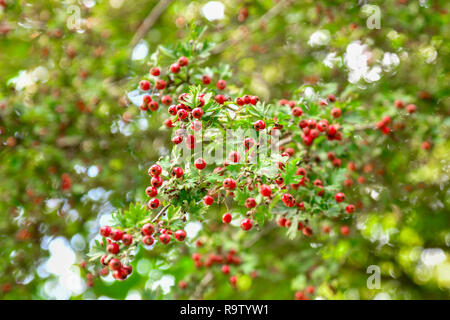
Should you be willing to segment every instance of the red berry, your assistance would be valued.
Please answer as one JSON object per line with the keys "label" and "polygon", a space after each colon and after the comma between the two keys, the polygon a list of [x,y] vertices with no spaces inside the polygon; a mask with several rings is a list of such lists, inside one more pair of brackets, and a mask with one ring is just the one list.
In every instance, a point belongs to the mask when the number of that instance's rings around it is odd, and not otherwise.
{"label": "red berry", "polygon": [[236,187],[236,183],[234,179],[230,178],[226,178],[223,182],[223,185],[225,189],[230,190],[234,190]]}
{"label": "red berry", "polygon": [[401,109],[405,107],[405,105],[403,101],[401,100],[395,100],[394,104],[396,108]]}
{"label": "red berry", "polygon": [[221,269],[222,271],[222,273],[227,274],[229,274],[230,270],[230,267],[227,265],[223,265]]}
{"label": "red berry", "polygon": [[300,117],[302,115],[303,111],[300,107],[294,107],[292,110],[292,115],[296,117]]}
{"label": "red berry", "polygon": [[150,74],[154,76],[159,76],[160,74],[160,69],[158,67],[154,67],[150,69]]}
{"label": "red berry", "polygon": [[224,90],[226,87],[226,81],[224,80],[219,80],[216,85],[219,90]]}
{"label": "red berry", "polygon": [[177,117],[181,120],[183,120],[187,118],[188,114],[186,110],[182,109],[181,109],[177,111]]}
{"label": "red berry", "polygon": [[197,120],[194,120],[191,125],[192,130],[196,131],[200,131],[202,128],[202,122]]}
{"label": "red berry", "polygon": [[171,72],[177,74],[175,73],[179,73],[180,69],[180,65],[178,63],[174,63],[170,66],[170,70]]}
{"label": "red berry", "polygon": [[99,232],[102,237],[107,237],[109,236],[111,232],[111,228],[108,226],[104,226],[100,228]]}
{"label": "red berry", "polygon": [[122,267],[121,261],[115,258],[112,258],[109,263],[110,264],[108,264],[111,270],[120,270]]}
{"label": "red berry", "polygon": [[173,143],[175,144],[179,144],[183,141],[183,137],[181,136],[175,136],[172,140]]}
{"label": "red berry", "polygon": [[133,241],[133,239],[132,235],[128,234],[124,234],[122,240],[123,244],[127,246],[131,245]]}
{"label": "red berry", "polygon": [[186,232],[183,230],[177,230],[174,235],[176,240],[179,241],[184,241],[186,237]]}
{"label": "red berry", "polygon": [[185,281],[180,281],[178,285],[180,289],[185,289],[187,286],[187,282]]}
{"label": "red berry", "polygon": [[153,224],[149,223],[145,224],[141,229],[141,232],[145,235],[152,235],[154,231],[154,227]]}
{"label": "red berry", "polygon": [[195,108],[192,112],[192,116],[197,119],[200,119],[201,118],[203,114],[203,110],[199,108]]}
{"label": "red berry", "polygon": [[259,120],[255,122],[254,125],[254,129],[258,131],[265,129],[265,122],[261,120]]}
{"label": "red berry", "polygon": [[151,186],[147,187],[145,191],[147,195],[147,196],[151,197],[155,197],[158,193],[158,192],[157,188],[153,187],[154,186]]}
{"label": "red berry", "polygon": [[229,157],[228,157],[230,161],[234,163],[238,163],[240,161],[241,157],[239,153],[235,151],[231,151],[233,152],[230,152]]}
{"label": "red berry", "polygon": [[223,104],[225,101],[226,100],[224,95],[218,94],[220,95],[216,95],[215,100],[218,104]]}
{"label": "red berry", "polygon": [[211,78],[207,75],[203,75],[202,78],[202,83],[206,85],[210,84],[211,80]]}
{"label": "red berry", "polygon": [[343,236],[347,236],[350,232],[350,228],[348,226],[344,225],[345,226],[341,226],[340,231]]}
{"label": "red berry", "polygon": [[183,177],[183,169],[179,167],[174,167],[172,170],[172,176],[179,178]]}
{"label": "red berry", "polygon": [[414,104],[410,104],[406,106],[406,109],[408,113],[413,113],[417,111],[417,106]]}
{"label": "red berry", "polygon": [[164,80],[160,79],[156,81],[155,84],[155,88],[158,90],[163,90],[165,88],[166,84],[166,82]]}
{"label": "red berry", "polygon": [[132,266],[123,266],[121,270],[122,270],[123,273],[127,276],[129,276],[132,272],[133,269]]}
{"label": "red berry", "polygon": [[347,204],[346,211],[349,215],[350,214],[354,212],[355,210],[355,206],[351,204],[349,204],[348,206]]}
{"label": "red berry", "polygon": [[142,242],[146,245],[150,246],[151,245],[154,243],[154,238],[152,236],[148,235],[147,235],[142,238]]}
{"label": "red berry", "polygon": [[166,119],[164,123],[167,128],[171,128],[173,127],[173,123],[171,119]]}
{"label": "red berry", "polygon": [[161,98],[161,102],[165,105],[170,105],[172,102],[172,98],[170,96],[166,95]]}
{"label": "red berry", "polygon": [[207,205],[212,205],[214,201],[213,197],[212,197],[208,195],[207,195],[203,198],[203,202]]}
{"label": "red berry", "polygon": [[295,200],[291,194],[287,193],[286,193],[282,196],[282,200],[284,204],[288,207],[293,207],[295,204]]}
{"label": "red berry", "polygon": [[198,160],[195,160],[194,164],[197,169],[202,170],[206,167],[206,163],[204,159],[200,158],[196,159]]}
{"label": "red berry", "polygon": [[245,150],[246,148],[247,150],[254,146],[255,143],[254,139],[250,138],[246,138],[244,141]]}
{"label": "red berry", "polygon": [[183,67],[183,66],[187,66],[188,64],[188,58],[184,56],[180,57],[178,60],[178,64]]}
{"label": "red berry", "polygon": [[170,241],[170,235],[169,235],[166,233],[162,234],[161,234],[159,238],[161,243],[164,243],[162,244],[167,245]]}
{"label": "red berry", "polygon": [[160,203],[158,199],[156,198],[152,198],[154,199],[151,199],[148,203],[149,208],[154,209],[158,208]]}
{"label": "red berry", "polygon": [[109,244],[108,244],[106,249],[108,253],[113,254],[117,254],[119,251],[119,247],[117,243],[111,243]]}
{"label": "red berry", "polygon": [[222,219],[223,223],[227,223],[226,224],[230,223],[232,219],[232,215],[229,213],[225,213],[222,217]]}
{"label": "red berry", "polygon": [[235,276],[231,276],[229,279],[230,282],[232,286],[235,286],[237,282],[237,277]]}
{"label": "red berry", "polygon": [[242,219],[241,226],[240,224],[242,230],[247,231],[251,229],[253,225],[251,220],[247,218],[243,220]]}
{"label": "red berry", "polygon": [[150,168],[149,167],[148,174],[154,177],[156,176],[160,176],[160,175],[162,171],[162,169],[160,165],[154,164],[156,165],[152,165]]}
{"label": "red berry", "polygon": [[115,270],[113,273],[113,277],[117,280],[125,280],[127,276],[125,275],[127,274],[123,273],[121,269],[119,270]]}
{"label": "red berry", "polygon": [[327,97],[328,101],[333,102],[337,101],[336,100],[336,98],[334,94],[329,94]]}
{"label": "red berry", "polygon": [[257,96],[252,96],[250,102],[252,105],[256,105],[257,103],[258,101],[259,103],[259,97]]}
{"label": "red berry", "polygon": [[245,202],[245,207],[249,209],[254,208],[256,205],[256,200],[253,198],[247,198]]}
{"label": "red berry", "polygon": [[116,241],[120,241],[121,240],[123,236],[123,232],[121,230],[117,229],[113,229],[110,234],[110,238]]}
{"label": "red berry", "polygon": [[345,199],[345,194],[341,192],[337,193],[335,196],[335,200],[338,202],[343,202]]}
{"label": "red berry", "polygon": [[146,91],[150,89],[150,82],[146,80],[142,80],[141,82],[140,80],[139,86],[141,90]]}
{"label": "red berry", "polygon": [[267,197],[271,196],[272,191],[270,187],[268,185],[262,184],[259,189],[260,194],[263,196]]}

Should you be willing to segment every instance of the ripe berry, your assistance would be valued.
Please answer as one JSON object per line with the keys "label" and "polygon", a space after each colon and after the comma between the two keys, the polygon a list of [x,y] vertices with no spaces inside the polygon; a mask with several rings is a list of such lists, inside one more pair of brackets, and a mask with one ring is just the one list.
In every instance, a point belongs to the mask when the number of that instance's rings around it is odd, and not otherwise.
{"label": "ripe berry", "polygon": [[154,238],[152,236],[148,235],[147,235],[143,237],[142,241],[144,244],[149,246],[153,244],[154,242]]}
{"label": "ripe berry", "polygon": [[348,206],[347,204],[346,211],[349,215],[350,214],[354,212],[355,210],[355,206],[351,204],[349,204]]}
{"label": "ripe berry", "polygon": [[230,282],[232,286],[236,286],[237,281],[237,277],[235,276],[231,276],[229,279]]}
{"label": "ripe berry", "polygon": [[172,102],[172,98],[170,96],[166,95],[161,98],[161,102],[165,105],[170,105]]}
{"label": "ripe berry", "polygon": [[186,138],[186,145],[189,149],[193,149],[195,145],[195,136],[193,135],[188,135]]}
{"label": "ripe berry", "polygon": [[187,118],[188,114],[186,110],[182,109],[181,109],[177,111],[177,117],[181,120],[183,120]]}
{"label": "ripe berry", "polygon": [[296,117],[300,117],[301,116],[303,112],[301,108],[299,107],[294,107],[292,110],[292,115]]}
{"label": "ripe berry", "polygon": [[195,160],[194,164],[197,169],[202,170],[206,167],[206,163],[204,159],[200,158],[196,159],[198,160]]}
{"label": "ripe berry", "polygon": [[178,63],[174,63],[170,66],[170,70],[171,72],[177,74],[175,73],[179,73],[180,69],[180,65]]}
{"label": "ripe berry", "polygon": [[203,198],[203,202],[207,205],[212,205],[212,204],[214,201],[213,197],[212,197],[208,195],[207,195]]}
{"label": "ripe berry", "polygon": [[154,176],[152,177],[159,176],[161,174],[162,170],[161,166],[156,164],[154,165],[153,165],[149,168],[148,173],[149,175]]}
{"label": "ripe berry", "polygon": [[147,195],[147,196],[151,197],[155,197],[158,193],[157,188],[153,187],[154,186],[150,186],[148,187],[147,187],[145,191]]}
{"label": "ripe berry", "polygon": [[254,208],[256,205],[256,200],[253,198],[247,198],[245,202],[245,207],[249,209]]}
{"label": "ripe berry", "polygon": [[201,118],[203,114],[203,110],[199,108],[195,108],[192,112],[192,116],[197,119],[200,119]]}
{"label": "ripe berry", "polygon": [[286,218],[282,217],[280,217],[279,219],[278,217],[277,223],[280,227],[284,227],[286,226],[286,222],[287,222]]}
{"label": "ripe berry", "polygon": [[344,225],[345,226],[341,226],[340,231],[343,236],[347,236],[350,232],[350,228],[348,226]]}
{"label": "ripe berry", "polygon": [[225,189],[230,190],[234,190],[236,187],[236,183],[234,179],[230,178],[226,178],[223,182],[223,185]]}
{"label": "ripe berry", "polygon": [[403,101],[401,100],[395,100],[394,104],[396,108],[401,109],[405,107],[405,105]]}
{"label": "ripe berry", "polygon": [[226,100],[224,95],[218,94],[220,95],[216,95],[215,100],[218,104],[223,104],[225,101]]}
{"label": "ripe berry", "polygon": [[107,255],[103,255],[100,260],[100,262],[101,264],[106,266],[107,265],[106,258],[107,260]]}
{"label": "ripe berry", "polygon": [[125,275],[127,274],[123,273],[121,269],[119,270],[115,270],[113,273],[113,277],[117,280],[125,280],[127,276]]}
{"label": "ripe berry", "polygon": [[178,60],[178,64],[183,67],[183,66],[187,66],[188,64],[188,58],[184,56],[180,57]]}
{"label": "ripe berry", "polygon": [[109,244],[108,244],[106,249],[108,253],[113,254],[117,254],[119,251],[119,247],[117,243],[111,243]]}
{"label": "ripe berry", "polygon": [[128,234],[124,234],[126,235],[123,235],[122,241],[124,245],[128,246],[132,244],[133,240],[133,239],[132,235]]}
{"label": "ripe berry", "polygon": [[158,67],[154,67],[150,69],[150,74],[154,76],[159,76],[160,74],[160,69]]}
{"label": "ripe berry", "polygon": [[250,138],[246,138],[244,141],[245,150],[246,148],[247,150],[251,148],[255,143],[254,139]]}
{"label": "ripe berry", "polygon": [[243,220],[242,219],[241,226],[240,224],[242,230],[247,231],[251,229],[253,225],[251,220],[247,218]]}
{"label": "ripe berry", "polygon": [[236,104],[240,106],[246,105],[245,104],[245,103],[243,99],[239,97],[237,98],[236,99]]}
{"label": "ripe berry", "polygon": [[115,258],[112,258],[109,263],[110,264],[108,264],[111,270],[118,270],[122,268],[122,266],[121,261]]}
{"label": "ripe berry", "polygon": [[286,193],[282,196],[282,200],[284,204],[288,207],[293,207],[295,204],[295,200],[291,194],[287,193]]}
{"label": "ripe berry", "polygon": [[121,230],[117,229],[113,229],[110,234],[110,238],[116,241],[120,241],[121,240],[123,236],[123,232]]}
{"label": "ripe berry", "polygon": [[216,85],[219,90],[224,90],[226,87],[226,81],[224,80],[218,80],[217,84]]}
{"label": "ripe berry", "polygon": [[345,199],[345,194],[341,192],[337,193],[335,196],[335,200],[338,202],[343,202]]}
{"label": "ripe berry", "polygon": [[175,136],[172,140],[173,143],[175,144],[179,144],[183,141],[183,137],[181,136]]}
{"label": "ripe berry", "polygon": [[146,91],[150,89],[150,82],[146,80],[142,80],[141,82],[140,80],[139,86],[141,90]]}
{"label": "ripe berry", "polygon": [[177,114],[177,106],[175,105],[171,105],[168,109],[169,114],[173,115],[173,116]]}
{"label": "ripe berry", "polygon": [[414,104],[410,104],[406,106],[406,109],[408,113],[413,113],[417,111],[417,106]]}
{"label": "ripe berry", "polygon": [[132,272],[133,269],[132,266],[123,266],[121,270],[126,276],[129,276]]}
{"label": "ripe berry", "polygon": [[149,208],[154,209],[158,208],[160,203],[158,199],[156,198],[152,198],[154,199],[151,199],[148,203]]}
{"label": "ripe berry", "polygon": [[108,226],[104,226],[100,228],[99,232],[102,237],[107,237],[109,236],[111,232],[111,228]]}
{"label": "ripe berry", "polygon": [[202,78],[202,83],[206,85],[210,84],[211,80],[211,78],[207,75],[203,75]]}
{"label": "ripe berry", "polygon": [[177,230],[174,235],[176,240],[179,241],[184,241],[186,237],[186,232],[183,230]]}
{"label": "ripe berry", "polygon": [[166,233],[162,234],[161,234],[159,238],[159,239],[161,242],[162,243],[165,245],[167,245],[170,241],[170,235],[169,235]]}
{"label": "ripe berry", "polygon": [[252,105],[256,105],[257,103],[258,101],[259,103],[259,97],[257,96],[252,96],[250,102]]}
{"label": "ripe berry", "polygon": [[262,184],[259,189],[259,191],[262,196],[269,197],[271,196],[272,191],[270,187],[268,185]]}
{"label": "ripe berry", "polygon": [[156,188],[160,187],[162,185],[163,181],[163,180],[160,176],[156,176],[151,179],[151,185],[155,187]]}
{"label": "ripe berry", "polygon": [[194,120],[191,125],[192,130],[196,131],[200,131],[202,128],[202,122],[197,120]]}
{"label": "ripe berry", "polygon": [[240,161],[241,157],[239,153],[235,151],[231,151],[233,152],[230,152],[229,157],[228,157],[230,161],[234,163],[238,163]]}
{"label": "ripe berry", "polygon": [[229,274],[230,270],[230,267],[227,265],[223,265],[221,269],[222,271],[222,273],[227,274]]}
{"label": "ripe berry", "polygon": [[154,231],[154,227],[153,224],[149,223],[145,224],[141,229],[141,232],[145,235],[152,235]]}
{"label": "ripe berry", "polygon": [[222,219],[223,223],[227,223],[226,224],[230,223],[232,219],[232,215],[229,213],[225,213],[222,217]]}
{"label": "ripe berry", "polygon": [[254,125],[254,129],[258,131],[265,129],[265,122],[261,120],[259,120],[255,122]]}
{"label": "ripe berry", "polygon": [[172,176],[179,178],[183,177],[183,169],[179,167],[174,167],[172,170]]}
{"label": "ripe berry", "polygon": [[336,98],[334,94],[329,94],[327,97],[328,101],[333,102],[337,101],[336,100]]}

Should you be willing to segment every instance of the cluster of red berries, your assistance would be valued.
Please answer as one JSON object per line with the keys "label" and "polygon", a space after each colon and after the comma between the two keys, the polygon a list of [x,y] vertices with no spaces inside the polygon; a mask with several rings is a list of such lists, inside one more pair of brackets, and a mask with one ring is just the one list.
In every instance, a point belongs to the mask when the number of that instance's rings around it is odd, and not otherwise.
{"label": "cluster of red berries", "polygon": [[[380,121],[376,123],[376,128],[386,135],[392,132],[390,125],[392,121],[390,116],[383,116],[381,120]],[[410,104],[406,105],[406,111],[410,114],[414,114],[417,110],[417,106],[414,104]],[[405,107],[405,103],[401,100],[395,100],[394,104],[397,109],[404,109]]]}
{"label": "cluster of red berries", "polygon": [[295,300],[309,300],[311,295],[313,295],[315,291],[315,287],[313,286],[309,286],[303,290],[295,292]]}

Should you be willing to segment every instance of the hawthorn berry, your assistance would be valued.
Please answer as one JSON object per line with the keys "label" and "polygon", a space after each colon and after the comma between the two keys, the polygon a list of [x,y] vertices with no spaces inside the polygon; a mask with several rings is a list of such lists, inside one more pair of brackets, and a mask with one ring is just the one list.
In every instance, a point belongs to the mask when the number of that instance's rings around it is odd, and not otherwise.
{"label": "hawthorn berry", "polygon": [[150,69],[150,74],[154,76],[159,76],[160,74],[160,69],[158,67],[154,67]]}
{"label": "hawthorn berry", "polygon": [[151,185],[157,188],[161,186],[163,182],[163,179],[159,176],[155,176],[153,177],[152,177],[151,181]]}
{"label": "hawthorn berry", "polygon": [[257,96],[252,96],[250,102],[252,105],[256,105],[257,103],[258,101],[259,103],[259,97]]}
{"label": "hawthorn berry", "polygon": [[158,199],[156,198],[154,198],[150,200],[148,204],[149,208],[153,209],[157,209],[158,208],[160,203]]}
{"label": "hawthorn berry", "polygon": [[202,122],[197,120],[194,120],[191,125],[192,130],[196,131],[200,131],[202,128]]}
{"label": "hawthorn berry", "polygon": [[403,101],[401,100],[395,100],[394,104],[396,108],[401,109],[405,107],[405,105]]}
{"label": "hawthorn berry", "polygon": [[211,83],[211,78],[207,75],[203,75],[201,79],[201,80],[203,84],[207,85]]}
{"label": "hawthorn berry", "polygon": [[336,98],[334,94],[330,94],[327,96],[327,100],[331,102],[335,102],[336,100]]}
{"label": "hawthorn berry", "polygon": [[178,167],[174,167],[172,170],[172,176],[179,178],[183,177],[183,175],[184,173],[182,168]]}
{"label": "hawthorn berry", "polygon": [[230,190],[234,190],[236,187],[236,183],[234,179],[230,178],[226,178],[223,182],[223,185],[225,189]]}
{"label": "hawthorn berry", "polygon": [[124,234],[122,238],[122,241],[124,245],[128,246],[132,244],[133,240],[133,239],[132,235],[128,234]]}
{"label": "hawthorn berry", "polygon": [[147,235],[142,238],[142,242],[146,245],[151,246],[154,242],[154,238],[152,236],[148,235]]}
{"label": "hawthorn berry", "polygon": [[122,267],[121,261],[119,259],[113,258],[112,258],[109,263],[110,264],[108,264],[111,270],[120,270]]}
{"label": "hawthorn berry", "polygon": [[203,202],[207,205],[212,205],[214,201],[213,197],[212,197],[208,195],[207,195],[203,198]]}
{"label": "hawthorn berry", "polygon": [[227,265],[223,265],[221,269],[222,273],[225,274],[229,274],[230,270],[230,267]]}
{"label": "hawthorn berry", "polygon": [[157,111],[159,107],[158,103],[155,101],[151,101],[148,105],[149,110],[153,111]]}
{"label": "hawthorn berry", "polygon": [[271,186],[265,185],[267,184],[262,184],[259,189],[259,191],[261,195],[266,197],[270,197],[272,193],[272,191],[270,187]]}
{"label": "hawthorn berry", "polygon": [[161,234],[159,238],[160,242],[164,244],[165,245],[167,245],[170,241],[170,235],[169,235],[166,233],[162,234]]}
{"label": "hawthorn berry", "polygon": [[143,81],[140,81],[139,85],[140,89],[144,91],[148,91],[149,90],[151,85],[150,86],[150,82],[146,80],[141,80]]}
{"label": "hawthorn berry", "polygon": [[195,108],[194,110],[193,108],[192,115],[193,117],[197,119],[200,119],[203,115],[203,110],[199,108]]}
{"label": "hawthorn berry", "polygon": [[249,209],[254,208],[256,205],[256,200],[253,198],[247,198],[245,202],[245,207]]}
{"label": "hawthorn berry", "polygon": [[123,273],[127,276],[129,276],[132,272],[133,269],[132,266],[128,265],[127,266],[123,266],[121,270],[122,270]]}
{"label": "hawthorn berry", "polygon": [[265,125],[266,126],[264,121],[260,120],[259,120],[255,122],[254,125],[254,129],[258,131],[265,129]]}
{"label": "hawthorn berry", "polygon": [[106,262],[107,256],[108,255],[103,255],[100,260],[100,263],[105,266],[109,263]]}
{"label": "hawthorn berry", "polygon": [[226,87],[226,81],[224,80],[218,80],[216,84],[217,88],[220,90],[224,90]]}
{"label": "hawthorn berry", "polygon": [[153,165],[149,168],[148,173],[150,175],[154,177],[156,176],[160,176],[162,172],[162,169],[160,165],[154,164],[156,165]]}
{"label": "hawthorn berry", "polygon": [[121,268],[120,270],[115,270],[113,273],[113,277],[117,280],[125,280],[126,278],[126,274],[122,272]]}
{"label": "hawthorn berry", "polygon": [[147,187],[145,191],[147,195],[147,196],[151,197],[155,197],[158,193],[158,192],[157,188],[153,187],[154,186],[151,186]]}
{"label": "hawthorn berry", "polygon": [[183,66],[187,66],[188,64],[188,58],[184,56],[180,57],[178,60],[178,64],[183,67]]}
{"label": "hawthorn berry", "polygon": [[180,289],[185,289],[187,286],[187,282],[182,280],[183,281],[180,281],[178,285]]}
{"label": "hawthorn berry", "polygon": [[218,94],[220,95],[216,95],[215,97],[215,101],[219,104],[223,104],[224,103],[226,99],[224,95]]}
{"label": "hawthorn berry", "polygon": [[299,117],[303,114],[303,110],[299,107],[294,107],[292,110],[292,115],[295,117]]}
{"label": "hawthorn berry", "polygon": [[179,73],[180,69],[180,67],[179,63],[174,63],[170,66],[170,70],[171,72],[176,74]]}
{"label": "hawthorn berry", "polygon": [[348,226],[344,225],[345,226],[341,226],[340,231],[343,236],[347,236],[350,232],[350,228]]}
{"label": "hawthorn berry", "polygon": [[186,237],[186,232],[183,230],[177,230],[174,235],[176,240],[182,242],[180,241],[184,241]]}
{"label": "hawthorn berry", "polygon": [[117,243],[111,243],[107,245],[106,249],[108,253],[113,254],[117,254],[119,251],[119,247]]}
{"label": "hawthorn berry", "polygon": [[177,106],[175,105],[171,105],[168,109],[169,114],[172,114],[170,115],[175,116],[177,113]]}
{"label": "hawthorn berry", "polygon": [[279,219],[278,217],[277,223],[280,227],[284,227],[286,226],[286,222],[287,222],[286,218],[282,217],[280,217]]}
{"label": "hawthorn berry", "polygon": [[231,151],[228,158],[229,158],[230,161],[234,163],[238,163],[240,160],[241,159],[241,155],[239,153],[235,151]]}
{"label": "hawthorn berry", "polygon": [[243,220],[242,219],[241,226],[240,224],[242,230],[247,231],[251,229],[253,225],[251,220],[247,218]]}
{"label": "hawthorn berry", "polygon": [[152,235],[154,231],[154,227],[153,224],[149,223],[145,224],[141,229],[141,232],[145,235]]}
{"label": "hawthorn berry", "polygon": [[107,237],[109,236],[111,232],[111,228],[108,226],[104,226],[100,228],[99,233],[102,237]]}
{"label": "hawthorn berry", "polygon": [[343,202],[345,199],[345,194],[341,192],[337,193],[335,196],[335,200],[338,202]]}
{"label": "hawthorn berry", "polygon": [[110,234],[110,237],[112,240],[119,241],[121,240],[123,236],[123,232],[121,230],[117,229],[113,229]]}
{"label": "hawthorn berry", "polygon": [[165,105],[171,105],[173,100],[172,99],[170,96],[166,95],[161,98],[161,102]]}
{"label": "hawthorn berry", "polygon": [[202,170],[206,167],[206,163],[204,159],[200,158],[196,159],[198,160],[195,160],[194,164],[197,169]]}
{"label": "hawthorn berry", "polygon": [[290,194],[289,193],[285,193],[284,195],[283,193],[282,199],[283,203],[288,207],[293,207],[295,205],[295,201],[294,197]]}
{"label": "hawthorn berry", "polygon": [[346,206],[346,212],[349,214],[353,213],[355,210],[355,206],[351,204],[350,204]]}
{"label": "hawthorn berry", "polygon": [[156,81],[155,84],[155,88],[158,90],[163,90],[166,86],[166,82],[164,80],[160,79]]}
{"label": "hawthorn berry", "polygon": [[246,150],[247,148],[247,150],[253,147],[255,143],[254,139],[250,138],[246,138],[245,140],[244,138],[244,144]]}
{"label": "hawthorn berry", "polygon": [[183,137],[181,136],[175,136],[172,140],[173,143],[175,144],[179,144],[183,141]]}
{"label": "hawthorn berry", "polygon": [[406,106],[406,109],[408,113],[415,113],[417,110],[417,106],[414,104],[410,104]]}
{"label": "hawthorn berry", "polygon": [[187,118],[188,114],[186,110],[182,109],[181,109],[177,111],[177,117],[181,120],[183,120]]}
{"label": "hawthorn berry", "polygon": [[232,219],[232,215],[229,213],[225,213],[222,217],[222,219],[223,223],[227,223],[226,224],[230,223]]}

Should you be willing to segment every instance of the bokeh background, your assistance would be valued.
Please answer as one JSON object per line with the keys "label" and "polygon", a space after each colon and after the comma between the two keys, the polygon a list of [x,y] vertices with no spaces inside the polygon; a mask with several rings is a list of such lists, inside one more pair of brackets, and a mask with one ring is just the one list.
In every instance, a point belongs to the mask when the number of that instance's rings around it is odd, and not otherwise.
{"label": "bokeh background", "polygon": [[[51,1],[0,0],[0,299],[153,299],[206,298],[293,299],[296,291],[314,284],[318,299],[450,299],[449,123],[450,2],[429,0],[349,1],[230,0],[214,1],[81,0]],[[210,64],[228,63],[233,73],[231,84],[268,100],[285,98],[300,87],[324,83],[337,93],[352,92],[354,101],[366,113],[360,125],[368,125],[383,115],[395,113],[394,100],[399,99],[418,105],[418,113],[402,122],[404,129],[394,140],[376,133],[368,135],[353,159],[359,169],[351,174],[356,184],[347,192],[360,204],[350,237],[342,238],[335,229],[327,240],[288,239],[282,230],[268,223],[263,233],[245,241],[238,235],[244,270],[256,271],[259,276],[239,275],[237,290],[230,287],[227,277],[218,272],[205,283],[205,271],[198,271],[190,257],[194,240],[203,237],[233,247],[236,242],[220,231],[220,212],[212,213],[208,224],[191,223],[187,226],[188,240],[184,248],[146,250],[141,248],[133,265],[135,272],[126,282],[113,281],[112,277],[94,279],[93,286],[88,286],[87,271],[80,266],[100,226],[109,223],[113,211],[145,199],[144,190],[148,183],[147,167],[169,151],[168,132],[160,129],[167,113],[161,111],[150,116],[126,100],[126,94],[148,70],[150,54],[160,45],[170,47],[188,39],[192,23],[208,27],[203,38],[215,43]],[[381,271],[381,288],[367,288],[368,265],[377,265]],[[184,291],[176,286],[182,279],[196,290]],[[372,25],[379,12],[379,29]],[[424,141],[432,147],[423,148]]]}

